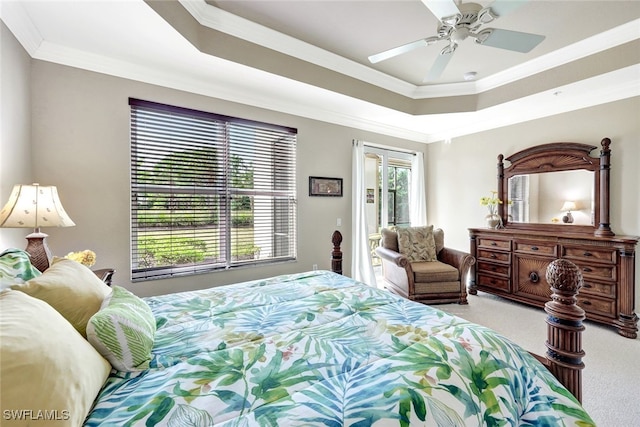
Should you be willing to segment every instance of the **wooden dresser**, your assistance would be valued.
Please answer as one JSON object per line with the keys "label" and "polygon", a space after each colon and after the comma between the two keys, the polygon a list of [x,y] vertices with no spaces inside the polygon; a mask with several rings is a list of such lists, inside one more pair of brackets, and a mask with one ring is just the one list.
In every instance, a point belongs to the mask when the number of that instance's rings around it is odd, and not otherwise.
{"label": "wooden dresser", "polygon": [[[602,138],[599,158],[590,156],[597,146],[571,142],[557,142],[530,147],[505,158],[501,153],[498,157],[498,211],[501,221],[497,229],[487,228],[470,228],[471,253],[477,260],[469,291],[473,295],[481,290],[535,306],[543,306],[551,297],[550,286],[545,278],[547,266],[557,258],[567,259],[579,267],[583,277],[583,285],[578,294],[578,305],[585,310],[587,319],[616,327],[620,335],[630,338],[637,338],[638,318],[634,311],[635,293],[635,249],[639,238],[631,236],[616,236],[610,225],[610,195],[611,139]],[[591,223],[573,224],[573,217],[567,213],[560,224],[557,218],[561,200],[570,200],[582,189],[577,201],[584,207],[577,211],[585,217],[591,216]],[[581,172],[577,180],[568,178],[571,172]],[[537,213],[538,223],[527,219],[532,213]],[[537,189],[530,191],[531,182],[537,182]],[[511,164],[505,168],[504,160]],[[543,179],[548,183],[542,186]]]}
{"label": "wooden dresser", "polygon": [[617,327],[621,335],[630,338],[637,338],[638,318],[634,312],[635,250],[639,238],[627,236],[599,237],[591,235],[508,229],[470,228],[471,253],[476,259],[475,272],[468,292],[474,296],[480,290],[531,305],[543,307],[551,295],[550,286],[545,277],[547,267],[554,259],[563,258],[571,261],[582,270],[584,283],[578,294],[578,305],[585,310],[587,319]]}

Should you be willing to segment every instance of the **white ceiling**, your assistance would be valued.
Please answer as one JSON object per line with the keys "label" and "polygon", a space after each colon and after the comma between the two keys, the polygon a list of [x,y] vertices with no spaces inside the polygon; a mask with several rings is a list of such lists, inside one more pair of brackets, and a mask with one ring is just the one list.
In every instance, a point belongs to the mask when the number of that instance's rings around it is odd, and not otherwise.
{"label": "white ceiling", "polygon": [[[572,110],[640,95],[640,54],[614,48],[640,39],[640,1],[530,1],[487,26],[545,35],[545,40],[529,53],[524,54],[478,45],[469,40],[463,42],[440,79],[427,85],[421,82],[443,45],[427,46],[374,65],[366,59],[369,55],[435,34],[438,21],[421,0],[291,1],[250,0],[238,1],[220,0],[147,3],[141,0],[88,1],[1,1],[0,17],[33,58],[123,77],[427,143]],[[245,59],[242,51],[233,53],[233,59],[217,54],[216,40],[205,40],[190,37],[205,27],[257,45]],[[309,74],[331,72],[332,83],[322,84],[290,72],[279,72],[277,64],[269,64],[267,48],[284,54],[283,58],[299,58]],[[461,76],[467,71],[477,71],[477,81],[465,82]],[[594,54],[612,52],[603,66]],[[193,21],[186,26],[176,25],[184,21],[183,12]],[[562,78],[549,78],[566,66]],[[450,107],[466,103],[471,103],[457,111]],[[361,94],[360,84],[372,89]],[[482,0],[483,7],[492,2]]]}

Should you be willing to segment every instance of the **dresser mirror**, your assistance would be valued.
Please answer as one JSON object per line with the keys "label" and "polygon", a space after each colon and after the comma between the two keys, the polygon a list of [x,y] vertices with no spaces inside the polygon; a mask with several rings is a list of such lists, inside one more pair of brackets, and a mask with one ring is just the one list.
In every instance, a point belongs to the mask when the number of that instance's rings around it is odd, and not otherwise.
{"label": "dresser mirror", "polygon": [[[512,176],[508,179],[507,199],[511,202],[507,205],[507,215],[509,222],[526,223],[557,224],[561,223],[571,226],[582,225],[595,226],[595,208],[597,204],[595,198],[595,176],[597,172],[589,170],[572,170],[570,171],[563,171],[523,174]],[[561,210],[568,202],[571,209],[567,211]],[[569,220],[567,213],[571,213],[571,220]]]}
{"label": "dresser mirror", "polygon": [[[562,142],[541,145],[528,148],[505,158],[502,154],[498,156],[498,197],[505,202],[498,207],[504,228],[517,228],[533,230],[559,231],[565,233],[588,233],[600,236],[613,236],[609,222],[609,206],[610,140],[606,138],[601,141],[602,149],[599,157],[593,157],[598,147],[586,144]],[[504,161],[508,162],[507,168]]]}

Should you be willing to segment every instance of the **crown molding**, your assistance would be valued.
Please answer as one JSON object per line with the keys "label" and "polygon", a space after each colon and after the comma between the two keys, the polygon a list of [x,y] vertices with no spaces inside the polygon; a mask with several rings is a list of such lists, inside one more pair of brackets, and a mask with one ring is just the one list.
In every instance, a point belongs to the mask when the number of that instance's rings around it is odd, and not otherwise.
{"label": "crown molding", "polygon": [[412,97],[418,87],[414,85],[328,51],[230,13],[209,4],[202,0],[179,0],[180,4],[197,20],[199,24],[207,27],[305,61],[383,88],[408,97]]}
{"label": "crown molding", "polygon": [[538,58],[477,81],[477,88],[479,92],[484,92],[551,69],[589,56],[640,38],[640,18],[630,22],[549,53]]}
{"label": "crown molding", "polygon": [[640,37],[640,20],[633,21],[519,65],[474,82],[464,82],[448,84],[417,86],[375,70],[367,66],[345,58],[230,13],[209,4],[202,0],[180,0],[181,4],[200,24],[285,54],[383,88],[413,99],[423,99],[455,96],[476,95],[594,54],[636,39]]}
{"label": "crown molding", "polygon": [[0,18],[7,26],[28,53],[33,57],[43,42],[43,38],[29,17],[21,2],[15,1],[0,1]]}

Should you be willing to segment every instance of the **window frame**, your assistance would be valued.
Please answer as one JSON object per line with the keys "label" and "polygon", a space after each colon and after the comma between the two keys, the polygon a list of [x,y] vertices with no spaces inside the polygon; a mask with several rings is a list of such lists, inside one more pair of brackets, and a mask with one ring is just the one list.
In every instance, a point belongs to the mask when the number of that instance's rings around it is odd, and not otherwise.
{"label": "window frame", "polygon": [[[130,113],[130,167],[131,281],[141,281],[221,271],[252,265],[295,261],[297,257],[297,202],[296,175],[297,129],[288,127],[137,99],[129,97]],[[210,222],[218,224],[208,226],[211,230],[218,228],[217,237],[210,237],[206,242],[213,245],[217,254],[215,259],[182,263],[166,263],[154,266],[144,266],[143,258],[140,243],[145,236],[154,235],[149,224],[140,221],[141,216],[153,210],[173,212],[173,198],[192,207],[193,218],[211,217]],[[234,234],[233,203],[246,198],[250,207],[251,237],[241,237],[237,227]],[[191,226],[170,224],[163,238],[169,241],[182,233],[192,231],[194,236],[205,228],[195,220]],[[239,160],[240,164],[249,158],[250,188],[235,183],[237,176],[231,173],[233,163]],[[144,208],[141,194],[168,195],[164,202],[171,207],[157,208]],[[196,164],[194,159],[179,161],[188,157],[185,153],[194,153],[202,146],[212,154]],[[249,250],[257,250],[252,259],[239,259],[240,244],[249,244]],[[267,244],[268,254],[261,254],[255,239]],[[192,120],[207,126],[204,130],[197,126],[189,127]],[[152,156],[156,161],[150,166],[156,175],[150,178],[149,166]],[[162,177],[159,165],[172,170]],[[158,150],[152,154],[144,154],[143,150]],[[194,170],[202,168],[206,172],[199,175]],[[232,242],[236,243],[236,255],[232,251]],[[209,178],[210,182],[198,183]],[[168,252],[173,253],[173,244]],[[162,181],[152,183],[145,180]],[[142,165],[146,160],[146,170]]]}

